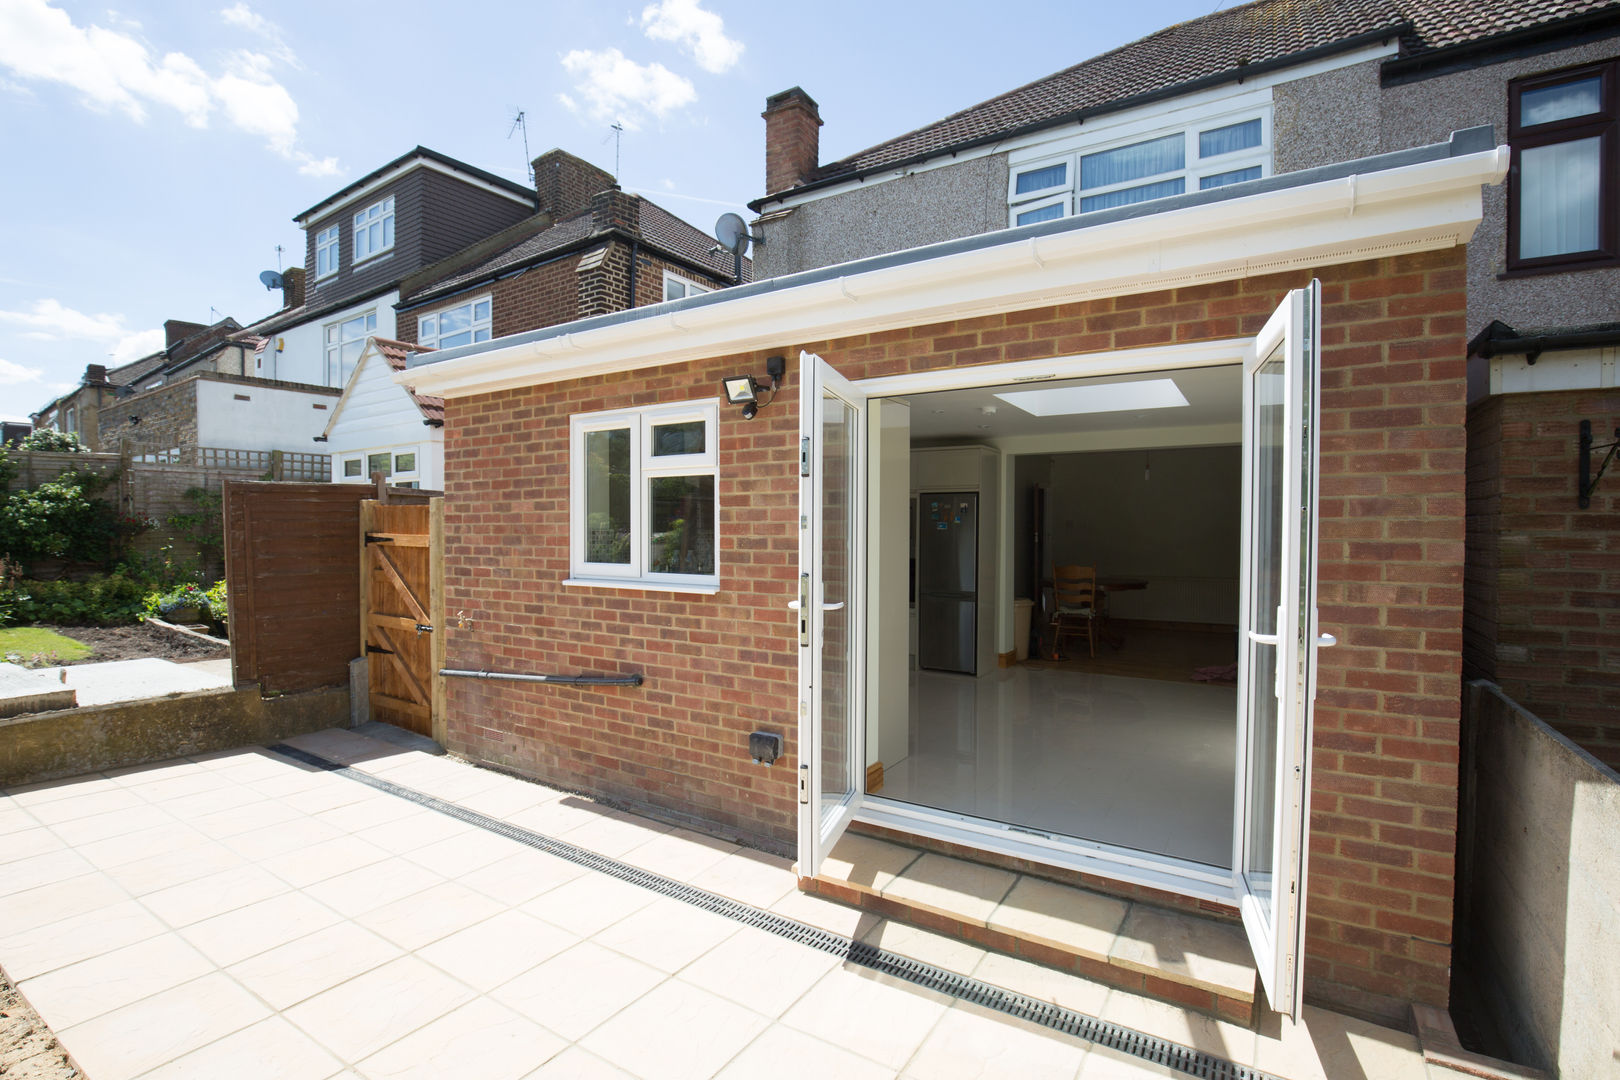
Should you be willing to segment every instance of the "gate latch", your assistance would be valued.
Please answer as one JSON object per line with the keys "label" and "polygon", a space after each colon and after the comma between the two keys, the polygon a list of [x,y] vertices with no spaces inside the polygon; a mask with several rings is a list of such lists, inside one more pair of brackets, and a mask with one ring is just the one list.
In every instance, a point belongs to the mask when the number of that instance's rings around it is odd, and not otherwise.
{"label": "gate latch", "polygon": [[430,624],[420,623],[416,623],[415,628],[418,638],[424,633],[433,633],[434,627]]}

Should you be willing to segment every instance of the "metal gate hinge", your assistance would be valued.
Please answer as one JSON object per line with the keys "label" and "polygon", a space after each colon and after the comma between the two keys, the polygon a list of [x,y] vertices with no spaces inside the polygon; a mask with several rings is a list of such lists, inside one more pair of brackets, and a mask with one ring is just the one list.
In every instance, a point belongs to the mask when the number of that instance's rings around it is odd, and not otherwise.
{"label": "metal gate hinge", "polygon": [[371,654],[378,654],[395,655],[395,651],[368,643],[365,648],[366,653]]}
{"label": "metal gate hinge", "polygon": [[390,543],[394,541],[391,536],[369,533],[365,533],[364,540],[364,544],[385,543]]}

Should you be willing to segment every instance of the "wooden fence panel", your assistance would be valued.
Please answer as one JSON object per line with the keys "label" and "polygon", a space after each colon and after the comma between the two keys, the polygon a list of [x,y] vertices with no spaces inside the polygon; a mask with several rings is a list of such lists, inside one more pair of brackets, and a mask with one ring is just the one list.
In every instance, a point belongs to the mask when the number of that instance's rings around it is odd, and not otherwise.
{"label": "wooden fence panel", "polygon": [[[348,684],[348,663],[361,652],[354,630],[360,621],[360,583],[356,555],[360,534],[360,503],[377,495],[370,485],[306,484],[226,480],[224,491],[226,565],[234,676],[238,684],[257,681],[264,692],[285,692]],[[389,500],[420,504],[436,493],[390,488]]]}

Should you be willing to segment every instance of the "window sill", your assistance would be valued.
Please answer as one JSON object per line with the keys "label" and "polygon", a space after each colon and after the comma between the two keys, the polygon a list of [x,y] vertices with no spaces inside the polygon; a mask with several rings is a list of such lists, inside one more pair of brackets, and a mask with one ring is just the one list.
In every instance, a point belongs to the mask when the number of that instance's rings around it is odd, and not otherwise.
{"label": "window sill", "polygon": [[619,579],[609,578],[570,577],[561,582],[565,587],[584,588],[604,588],[621,590],[678,593],[701,595],[716,595],[720,591],[718,584],[686,584],[630,578]]}
{"label": "window sill", "polygon": [[1498,280],[1510,280],[1520,278],[1569,273],[1591,270],[1620,268],[1620,258],[1605,256],[1538,266],[1517,268],[1499,272],[1496,276]]}

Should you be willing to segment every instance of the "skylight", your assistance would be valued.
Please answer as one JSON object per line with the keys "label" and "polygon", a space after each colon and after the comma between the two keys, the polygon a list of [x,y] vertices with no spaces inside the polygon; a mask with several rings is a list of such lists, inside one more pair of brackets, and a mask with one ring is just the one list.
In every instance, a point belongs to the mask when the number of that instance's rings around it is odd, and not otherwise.
{"label": "skylight", "polygon": [[1052,416],[1142,410],[1189,406],[1188,402],[1172,378],[1130,382],[1080,385],[1054,388],[997,393],[994,396],[1034,416]]}

